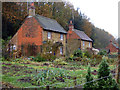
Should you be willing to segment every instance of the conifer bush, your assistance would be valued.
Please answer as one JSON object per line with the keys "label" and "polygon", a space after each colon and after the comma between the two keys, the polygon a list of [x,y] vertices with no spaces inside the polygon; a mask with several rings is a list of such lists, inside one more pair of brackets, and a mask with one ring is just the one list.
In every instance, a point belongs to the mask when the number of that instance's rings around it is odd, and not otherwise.
{"label": "conifer bush", "polygon": [[89,82],[93,80],[93,78],[91,74],[91,72],[90,65],[89,65],[88,69],[87,73],[88,72],[86,76],[86,82],[88,83],[84,84],[84,90],[88,90],[89,89],[94,88],[98,85],[93,85],[96,83],[92,82]]}
{"label": "conifer bush", "polygon": [[[98,74],[98,79],[101,79],[99,80],[98,81],[98,88],[101,89],[109,88],[112,89],[116,89],[117,90],[118,88],[118,86],[114,79],[113,80],[111,74],[110,76],[110,71],[109,66],[106,60],[104,58],[103,61],[101,63],[99,67]],[[102,79],[99,78],[104,78]]]}

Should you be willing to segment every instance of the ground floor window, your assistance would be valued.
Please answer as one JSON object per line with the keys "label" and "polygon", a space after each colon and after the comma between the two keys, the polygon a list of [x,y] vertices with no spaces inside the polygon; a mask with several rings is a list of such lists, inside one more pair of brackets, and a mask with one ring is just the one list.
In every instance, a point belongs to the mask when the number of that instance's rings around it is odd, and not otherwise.
{"label": "ground floor window", "polygon": [[13,45],[13,50],[16,50],[16,45]]}
{"label": "ground floor window", "polygon": [[60,54],[63,54],[63,47],[60,47]]}

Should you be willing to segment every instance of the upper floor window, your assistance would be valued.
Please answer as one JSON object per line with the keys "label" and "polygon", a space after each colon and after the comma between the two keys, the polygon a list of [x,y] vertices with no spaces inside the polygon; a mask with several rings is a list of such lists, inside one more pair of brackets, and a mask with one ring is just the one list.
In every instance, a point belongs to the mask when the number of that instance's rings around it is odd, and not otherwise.
{"label": "upper floor window", "polygon": [[91,46],[89,41],[89,48]]}
{"label": "upper floor window", "polygon": [[85,46],[85,42],[83,40],[83,46]]}
{"label": "upper floor window", "polygon": [[48,32],[48,39],[51,39],[51,32]]}
{"label": "upper floor window", "polygon": [[60,40],[63,40],[63,34],[60,34]]}

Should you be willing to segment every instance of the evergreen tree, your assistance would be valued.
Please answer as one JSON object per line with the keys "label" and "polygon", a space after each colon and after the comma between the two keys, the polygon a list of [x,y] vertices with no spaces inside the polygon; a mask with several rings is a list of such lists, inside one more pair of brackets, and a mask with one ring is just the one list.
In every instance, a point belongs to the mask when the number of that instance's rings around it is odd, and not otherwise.
{"label": "evergreen tree", "polygon": [[[113,80],[111,74],[110,76],[110,71],[109,66],[105,59],[101,62],[101,63],[99,67],[98,74],[98,79],[99,79],[101,80],[98,80],[98,85],[99,89],[103,89],[107,88],[114,89],[118,89],[117,83],[116,83],[114,79]],[[102,79],[99,78],[104,78]]]}
{"label": "evergreen tree", "polygon": [[[91,69],[90,69],[90,66],[88,67],[88,72],[86,76],[86,82],[88,82],[88,83],[84,84],[84,88],[86,90],[90,89],[89,89],[94,87],[93,82],[90,82],[91,81],[93,80],[93,77],[91,76]],[[89,82],[90,82],[90,83]]]}

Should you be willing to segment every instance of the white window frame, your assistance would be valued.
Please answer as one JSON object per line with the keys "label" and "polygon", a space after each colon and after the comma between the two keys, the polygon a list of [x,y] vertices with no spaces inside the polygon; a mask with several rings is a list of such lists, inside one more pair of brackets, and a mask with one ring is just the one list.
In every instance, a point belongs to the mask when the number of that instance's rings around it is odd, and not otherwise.
{"label": "white window frame", "polygon": [[60,54],[63,55],[63,47],[60,47]]}
{"label": "white window frame", "polygon": [[16,45],[13,45],[13,50],[16,50]]}
{"label": "white window frame", "polygon": [[51,32],[48,32],[48,37],[47,35],[48,39],[51,39]]}
{"label": "white window frame", "polygon": [[85,42],[83,40],[83,48],[85,46]]}
{"label": "white window frame", "polygon": [[64,38],[63,34],[60,34],[60,40],[63,40]]}
{"label": "white window frame", "polygon": [[91,47],[90,41],[89,43],[89,47]]}

